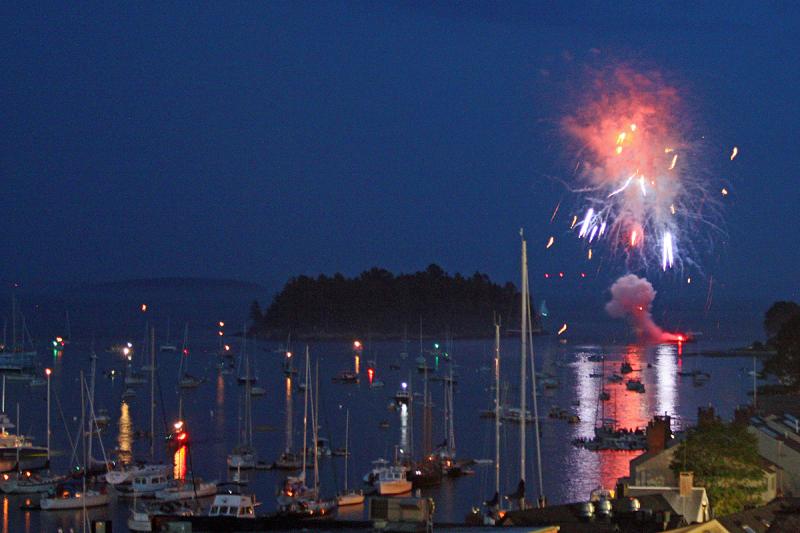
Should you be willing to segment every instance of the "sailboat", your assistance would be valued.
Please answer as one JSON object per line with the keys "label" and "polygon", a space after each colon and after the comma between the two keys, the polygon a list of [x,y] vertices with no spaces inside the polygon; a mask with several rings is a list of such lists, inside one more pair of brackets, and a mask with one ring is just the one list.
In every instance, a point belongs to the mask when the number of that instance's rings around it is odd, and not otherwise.
{"label": "sailboat", "polygon": [[[31,337],[26,325],[24,316],[18,311],[15,293],[12,290],[12,340],[11,345],[7,345],[5,337],[5,327],[2,347],[0,347],[0,372],[7,372],[22,373],[30,369],[34,368],[37,352],[33,346]],[[17,336],[17,316],[21,317],[21,324],[20,337]],[[28,342],[26,345],[26,338]]]}
{"label": "sailboat", "polygon": [[[102,492],[87,488],[87,476],[89,456],[89,449],[86,440],[92,438],[92,431],[88,432],[84,431],[84,426],[86,419],[86,382],[82,372],[80,377],[81,395],[81,409],[80,432],[83,436],[82,440],[84,452],[84,456],[80,488],[73,485],[66,485],[57,488],[54,496],[41,498],[40,504],[42,510],[82,509],[108,505],[110,498],[109,492]],[[89,400],[89,419],[93,424],[94,418],[94,411],[93,402]]]}
{"label": "sailboat", "polygon": [[[527,361],[530,356],[532,380],[531,378],[534,424],[536,445],[539,498],[540,507],[545,505],[542,474],[538,408],[536,393],[537,381],[535,377],[535,370],[532,337],[532,325],[530,293],[527,256],[527,243],[521,228],[520,232],[521,242],[521,309],[520,321],[521,325],[520,376],[520,413],[526,413],[527,389]],[[519,469],[520,479],[515,492],[505,498],[517,501],[519,509],[528,508],[525,500],[526,468],[526,439],[527,435],[526,426],[527,420],[525,416],[520,416],[520,465]]]}
{"label": "sailboat", "polygon": [[[312,423],[312,438],[314,443],[313,456],[314,481],[312,489],[306,486],[306,467],[304,462],[301,476],[290,476],[286,478],[283,488],[278,496],[279,514],[289,517],[307,519],[331,518],[335,516],[338,505],[336,499],[324,499],[320,497],[319,458],[318,413],[319,371],[317,362],[315,393],[315,400],[309,403],[309,394],[310,384],[306,387],[304,413],[304,458],[307,454],[307,416],[310,404]],[[309,353],[307,345],[306,350],[306,383],[310,377]]]}
{"label": "sailboat", "polygon": [[283,452],[274,464],[275,468],[283,470],[299,470],[303,465],[303,459],[293,452],[293,435],[292,431],[293,413],[292,386],[292,373],[287,373],[285,379],[286,414],[285,419],[285,447]]}
{"label": "sailboat", "polygon": [[244,397],[244,420],[245,424],[240,433],[240,442],[228,456],[227,463],[229,468],[240,470],[243,469],[254,469],[257,464],[257,453],[253,445],[252,403],[251,390],[252,382],[250,378],[250,372],[249,357],[246,356],[246,351],[244,348],[245,341],[243,337],[243,354],[245,361],[245,371],[244,382],[245,386]]}
{"label": "sailboat", "polygon": [[174,343],[170,342],[170,319],[171,318],[167,317],[167,325],[166,342],[160,346],[160,351],[165,352],[176,352],[177,348]]}
{"label": "sailboat", "polygon": [[346,506],[363,504],[365,497],[363,491],[359,490],[348,490],[348,481],[349,473],[348,469],[349,457],[349,408],[346,412],[346,425],[345,448],[345,462],[344,485],[344,491],[338,495],[336,501],[339,506]]}

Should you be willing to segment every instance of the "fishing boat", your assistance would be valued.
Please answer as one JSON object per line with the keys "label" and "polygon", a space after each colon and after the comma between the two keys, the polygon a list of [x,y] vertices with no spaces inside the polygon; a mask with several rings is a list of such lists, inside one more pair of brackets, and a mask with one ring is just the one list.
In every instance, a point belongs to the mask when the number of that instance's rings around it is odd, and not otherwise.
{"label": "fishing boat", "polygon": [[348,468],[349,464],[349,408],[346,412],[345,452],[344,455],[345,459],[344,480],[344,490],[336,496],[336,501],[339,506],[347,506],[363,504],[365,498],[363,490],[356,490],[352,489],[348,490],[349,472]]}
{"label": "fishing boat", "polygon": [[167,469],[149,469],[136,475],[130,479],[130,483],[124,483],[115,485],[115,489],[120,495],[139,498],[144,497],[155,497],[156,493],[169,487],[171,477]]}
{"label": "fishing boat", "polygon": [[413,487],[412,483],[408,478],[408,467],[401,465],[387,465],[378,469],[376,478],[373,483],[379,495],[400,495],[410,493]]}

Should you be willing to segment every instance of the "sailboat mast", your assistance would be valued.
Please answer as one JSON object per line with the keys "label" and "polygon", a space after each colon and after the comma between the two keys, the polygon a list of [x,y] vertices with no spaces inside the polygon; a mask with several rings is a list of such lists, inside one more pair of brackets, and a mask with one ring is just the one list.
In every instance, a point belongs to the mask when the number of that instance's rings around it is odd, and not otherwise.
{"label": "sailboat mast", "polygon": [[[90,401],[93,406],[94,401],[95,385],[96,361],[97,357],[93,350],[90,357],[91,361],[90,388],[89,395],[90,393]],[[90,417],[88,428],[89,433],[90,437],[88,441],[88,456],[90,460],[92,457],[92,450],[93,440],[91,437],[92,433],[92,421]]]}
{"label": "sailboat mast", "polygon": [[495,386],[495,493],[500,494],[500,426],[501,422],[500,383],[500,327],[499,323],[495,323],[495,366],[494,370]]}
{"label": "sailboat mast", "polygon": [[154,328],[151,328],[150,333],[150,383],[151,387],[150,396],[150,451],[151,461],[154,460],[155,450],[155,405],[156,407],[155,398],[155,345]]}
{"label": "sailboat mast", "polygon": [[[528,307],[528,316],[527,320],[532,374],[533,374],[532,385],[532,397],[535,433],[536,445],[537,469],[539,488],[539,505],[543,507],[546,503],[546,498],[543,491],[543,479],[541,455],[541,447],[537,393],[537,385],[535,375],[535,367],[534,352],[532,334],[533,330],[532,325],[532,311],[530,305]],[[526,275],[526,290],[528,294],[528,302],[530,302],[530,286]]]}
{"label": "sailboat mast", "polygon": [[308,345],[306,345],[305,358],[304,385],[304,405],[303,428],[303,454],[302,461],[303,465],[302,472],[302,478],[305,482],[306,477],[307,449],[307,437],[308,403],[309,371],[310,373],[309,364],[309,350]]}
{"label": "sailboat mast", "polygon": [[527,339],[527,307],[528,303],[527,292],[527,255],[526,242],[521,228],[520,232],[521,240],[521,335],[520,340],[521,348],[520,371],[520,478],[524,483],[526,475],[526,381]]}
{"label": "sailboat mast", "polygon": [[318,451],[319,434],[318,436],[318,419],[319,381],[319,360],[315,360],[316,367],[315,371],[314,400],[312,417],[313,423],[314,453],[314,488],[315,494],[318,498],[319,478]]}
{"label": "sailboat mast", "polygon": [[348,473],[349,451],[349,409],[347,409],[346,414],[346,426],[345,449],[345,471],[344,490],[346,494],[348,490]]}

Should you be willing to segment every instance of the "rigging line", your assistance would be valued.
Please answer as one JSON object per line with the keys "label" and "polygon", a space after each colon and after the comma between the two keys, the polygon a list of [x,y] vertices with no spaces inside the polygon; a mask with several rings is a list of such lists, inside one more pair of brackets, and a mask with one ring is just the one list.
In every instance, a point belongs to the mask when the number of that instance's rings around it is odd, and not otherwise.
{"label": "rigging line", "polygon": [[[543,482],[541,455],[541,450],[538,408],[538,403],[536,395],[537,387],[535,369],[535,363],[532,334],[532,328],[531,309],[530,304],[527,307],[528,314],[527,315],[529,344],[529,350],[531,363],[532,381],[532,391],[531,391],[534,410],[534,422],[536,442],[537,468],[539,487],[539,492],[540,498],[544,499]],[[530,291],[529,283],[526,279],[526,288]],[[521,417],[525,417],[525,413],[521,413]],[[530,292],[528,292],[528,298],[530,298]]]}

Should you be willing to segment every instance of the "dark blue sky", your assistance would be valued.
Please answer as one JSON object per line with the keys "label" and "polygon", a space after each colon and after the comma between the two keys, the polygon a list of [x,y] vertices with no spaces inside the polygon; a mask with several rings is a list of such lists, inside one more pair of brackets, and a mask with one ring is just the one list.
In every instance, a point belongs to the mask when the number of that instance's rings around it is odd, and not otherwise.
{"label": "dark blue sky", "polygon": [[[571,298],[602,293],[625,266],[613,257],[588,265],[578,242],[560,225],[548,225],[553,206],[564,196],[566,210],[574,200],[548,175],[567,176],[571,171],[554,123],[570,104],[565,87],[580,91],[572,76],[590,61],[627,59],[658,68],[681,83],[705,133],[719,147],[740,146],[736,165],[718,166],[732,186],[725,203],[726,237],[717,237],[691,287],[680,274],[651,276],[658,291],[704,302],[711,275],[719,302],[743,293],[762,302],[798,296],[798,107],[799,10],[760,3],[670,3],[657,7],[629,2],[585,3],[355,3],[7,3],[2,7],[0,168],[4,201],[1,278],[5,280],[73,282],[157,276],[233,277],[279,287],[290,275],[342,272],[350,275],[376,264],[395,271],[412,271],[436,261],[449,271],[484,271],[501,281],[518,277],[518,228],[524,225],[529,236],[534,289]],[[562,270],[569,276],[559,287],[542,282],[542,272]],[[545,253],[544,244],[553,233],[560,246]],[[585,281],[569,278],[584,270],[591,273]]]}

